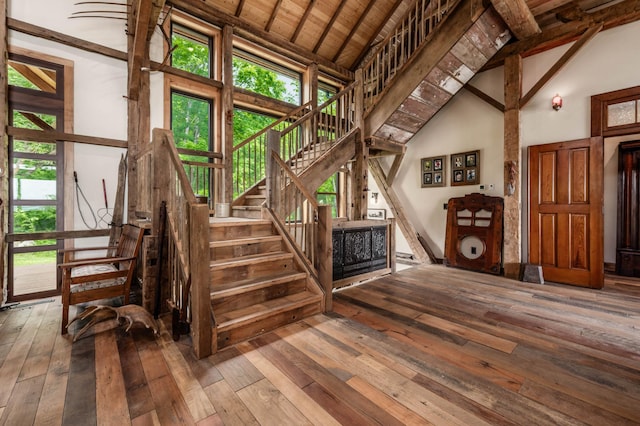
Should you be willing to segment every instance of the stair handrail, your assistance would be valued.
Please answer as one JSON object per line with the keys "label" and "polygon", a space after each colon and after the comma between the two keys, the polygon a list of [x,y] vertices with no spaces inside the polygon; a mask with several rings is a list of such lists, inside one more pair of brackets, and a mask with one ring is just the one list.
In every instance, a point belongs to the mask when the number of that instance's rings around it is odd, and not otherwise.
{"label": "stair handrail", "polygon": [[[283,226],[292,241],[297,247],[298,251],[304,255],[305,260],[317,277],[317,241],[318,203],[315,197],[303,184],[298,177],[280,157],[273,142],[277,143],[279,136],[270,137],[270,154],[267,168],[269,176],[267,180],[268,186],[267,206]],[[272,131],[275,135],[279,132]]]}
{"label": "stair handrail", "polygon": [[[234,199],[251,189],[259,182],[265,178],[264,168],[259,166],[265,164],[266,158],[266,135],[268,131],[287,126],[289,121],[294,120],[294,121],[308,113],[313,108],[310,101],[296,108],[286,115],[278,119],[271,124],[233,147],[232,151],[233,165],[233,197]],[[240,154],[248,154],[251,161],[240,161]]]}
{"label": "stair handrail", "polygon": [[206,203],[198,203],[175,145],[171,130],[155,128],[152,134],[152,162],[150,179],[152,194],[152,235],[156,237],[157,244],[160,217],[159,213],[162,202],[166,203],[167,218],[166,225],[167,254],[166,259],[157,259],[157,263],[167,261],[166,273],[169,286],[169,305],[180,314],[180,322],[189,323],[194,352],[198,358],[208,356],[212,350],[212,338],[215,331],[215,320],[211,309],[209,285],[210,281],[208,238],[201,238],[209,233],[209,209]]}
{"label": "stair handrail", "polygon": [[356,115],[357,93],[359,82],[356,80],[348,85],[329,99],[280,131],[280,139],[279,156],[292,170],[297,175],[323,155],[329,148],[356,129],[358,124],[358,119]]}
{"label": "stair handrail", "polygon": [[365,112],[369,111],[375,104],[377,97],[384,93],[386,88],[393,79],[410,60],[418,50],[422,48],[429,37],[444,19],[444,17],[462,0],[417,0],[412,8],[407,11],[394,30],[390,33],[373,53],[367,62],[362,66],[364,85],[364,104]]}

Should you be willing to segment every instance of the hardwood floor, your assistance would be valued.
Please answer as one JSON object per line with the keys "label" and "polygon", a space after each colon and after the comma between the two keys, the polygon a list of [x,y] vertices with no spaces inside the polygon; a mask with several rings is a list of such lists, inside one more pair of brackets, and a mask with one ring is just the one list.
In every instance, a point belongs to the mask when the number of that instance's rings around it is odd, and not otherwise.
{"label": "hardwood floor", "polygon": [[421,266],[335,293],[333,314],[316,316],[227,349],[200,361],[192,356],[187,337],[175,343],[163,322],[161,335],[156,339],[148,329],[134,329],[128,334],[111,322],[100,323],[95,332],[71,344],[71,336],[59,336],[60,300],[21,306],[0,313],[0,423],[9,425],[172,424],[227,425],[437,424],[442,425],[566,425],[570,424],[621,425],[640,424],[640,286],[637,281],[610,276],[603,291],[548,284],[538,285],[438,266]]}

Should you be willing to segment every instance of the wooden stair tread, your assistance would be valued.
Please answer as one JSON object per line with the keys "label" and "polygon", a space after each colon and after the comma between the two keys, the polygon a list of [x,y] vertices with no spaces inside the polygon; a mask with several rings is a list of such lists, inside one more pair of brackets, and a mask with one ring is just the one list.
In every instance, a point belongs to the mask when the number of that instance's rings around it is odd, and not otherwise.
{"label": "wooden stair tread", "polygon": [[227,312],[217,316],[218,325],[217,327],[218,333],[258,321],[259,319],[268,317],[314,303],[321,303],[322,295],[306,291],[297,293],[268,301],[236,310]]}
{"label": "wooden stair tread", "polygon": [[262,208],[262,206],[252,206],[244,205],[240,205],[238,206],[232,206],[232,209],[235,210],[261,210]]}
{"label": "wooden stair tread", "polygon": [[245,237],[235,239],[214,241],[210,242],[210,248],[224,247],[248,244],[252,244],[264,242],[269,242],[282,240],[282,237],[279,235],[273,235],[269,236]]}
{"label": "wooden stair tread", "polygon": [[[216,222],[216,221],[208,223],[211,228],[226,227],[239,226],[254,225],[271,225],[272,223],[271,221],[263,219],[254,219],[244,218],[240,219],[236,218],[231,218],[228,220]],[[237,219],[239,220],[232,220]]]}
{"label": "wooden stair tread", "polygon": [[216,260],[210,262],[210,268],[221,269],[251,264],[269,262],[276,260],[287,259],[292,259],[294,254],[287,252],[280,251],[272,253],[249,255],[238,258]]}
{"label": "wooden stair tread", "polygon": [[255,290],[273,285],[306,278],[306,273],[295,271],[289,271],[279,274],[274,274],[267,277],[250,278],[248,279],[230,282],[219,285],[211,292],[211,300],[227,297],[253,290]]}
{"label": "wooden stair tread", "polygon": [[256,194],[248,194],[244,196],[246,197],[244,198],[250,198],[257,199],[259,198],[266,199],[266,195]]}

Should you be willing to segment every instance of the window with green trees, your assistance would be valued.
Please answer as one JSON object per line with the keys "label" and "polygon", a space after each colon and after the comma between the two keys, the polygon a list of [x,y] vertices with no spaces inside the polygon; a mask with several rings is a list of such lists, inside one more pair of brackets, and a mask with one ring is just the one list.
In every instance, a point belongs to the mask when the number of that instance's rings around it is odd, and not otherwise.
{"label": "window with green trees", "polygon": [[300,73],[239,49],[234,49],[233,64],[233,78],[234,86],[241,88],[278,100],[290,103],[296,105],[300,105],[301,99],[301,87],[302,85]]}
{"label": "window with green trees", "polygon": [[185,26],[173,22],[171,26],[171,42],[172,46],[171,65],[176,68],[204,77],[212,77],[211,73],[213,60],[212,59],[212,38]]}

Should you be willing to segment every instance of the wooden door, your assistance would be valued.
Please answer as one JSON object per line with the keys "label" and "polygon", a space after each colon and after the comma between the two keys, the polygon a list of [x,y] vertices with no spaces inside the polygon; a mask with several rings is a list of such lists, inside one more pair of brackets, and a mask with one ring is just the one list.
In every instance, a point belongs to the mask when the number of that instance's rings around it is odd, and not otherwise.
{"label": "wooden door", "polygon": [[542,266],[544,280],[594,288],[602,288],[604,281],[603,227],[603,140],[600,136],[584,139],[529,147],[529,255],[530,263]]}

